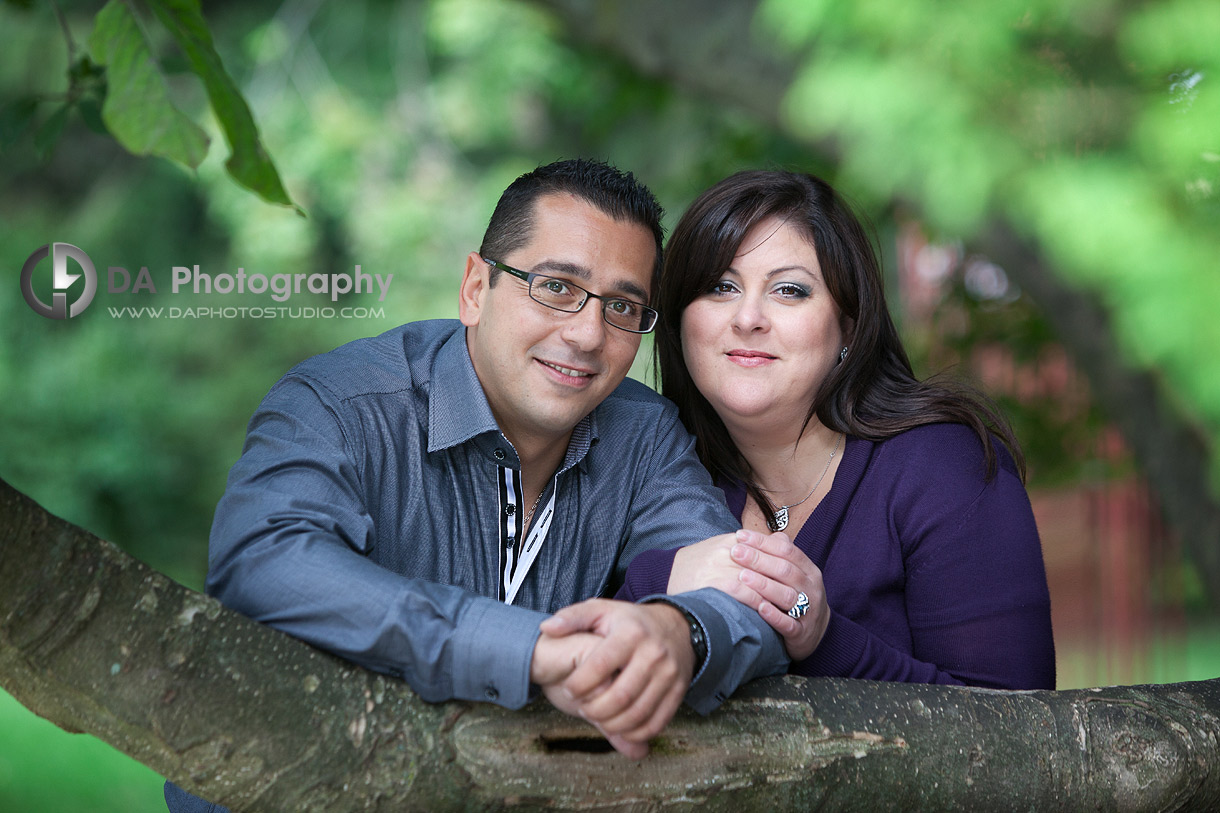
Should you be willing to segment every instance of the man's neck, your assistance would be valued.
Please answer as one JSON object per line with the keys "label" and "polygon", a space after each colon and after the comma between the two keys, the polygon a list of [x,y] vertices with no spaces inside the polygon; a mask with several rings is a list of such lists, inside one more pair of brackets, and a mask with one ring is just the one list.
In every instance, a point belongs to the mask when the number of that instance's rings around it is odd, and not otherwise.
{"label": "man's neck", "polygon": [[535,496],[543,491],[548,480],[553,476],[565,457],[571,432],[559,439],[549,439],[509,438],[517,452],[520,462],[523,485],[527,494]]}

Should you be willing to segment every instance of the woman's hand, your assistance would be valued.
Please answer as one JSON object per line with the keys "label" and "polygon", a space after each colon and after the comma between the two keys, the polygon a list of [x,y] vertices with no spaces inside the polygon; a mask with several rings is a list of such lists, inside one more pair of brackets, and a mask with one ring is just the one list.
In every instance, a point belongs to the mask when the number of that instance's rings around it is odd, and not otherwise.
{"label": "woman's hand", "polygon": [[[728,548],[731,562],[739,567],[737,578],[748,592],[761,597],[761,601],[744,602],[758,610],[761,617],[783,637],[788,655],[794,661],[803,660],[813,653],[825,633],[829,620],[829,612],[820,569],[782,533],[767,535],[747,532]],[[809,611],[800,619],[791,618],[787,613],[798,602],[798,593],[803,593],[808,597]],[[736,597],[736,592],[725,590]]]}
{"label": "woman's hand", "polygon": [[731,551],[735,544],[752,537],[762,538],[760,534],[742,529],[734,533],[718,535],[680,549],[675,556],[668,584],[667,592],[672,595],[708,587],[719,589],[751,608],[756,608],[764,599],[739,578],[743,567],[732,560]]}
{"label": "woman's hand", "polygon": [[[815,650],[826,630],[829,614],[820,569],[781,532],[765,535],[744,529],[731,534],[723,534],[680,549],[676,554],[668,585],[668,593],[673,594],[709,587],[719,589],[754,610],[784,638],[786,650],[793,660],[803,660]],[[810,608],[802,619],[794,619],[786,614],[796,603],[799,592],[806,593]]]}

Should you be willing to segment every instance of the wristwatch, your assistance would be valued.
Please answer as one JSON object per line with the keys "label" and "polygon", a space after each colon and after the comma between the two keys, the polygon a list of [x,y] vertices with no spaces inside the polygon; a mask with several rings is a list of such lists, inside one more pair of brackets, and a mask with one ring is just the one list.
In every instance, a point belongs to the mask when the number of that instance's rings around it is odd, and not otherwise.
{"label": "wristwatch", "polygon": [[697,675],[705,662],[708,654],[708,645],[705,631],[702,625],[694,615],[681,606],[667,599],[659,598],[646,599],[644,603],[664,603],[680,612],[688,625],[690,634],[690,643],[695,657],[695,661],[692,674],[692,678]]}
{"label": "wristwatch", "polygon": [[708,646],[705,632],[702,626],[695,616],[679,605],[670,605],[676,607],[682,614],[689,626],[690,634],[690,641],[695,657],[695,662],[692,675],[697,675],[705,662],[708,654]]}

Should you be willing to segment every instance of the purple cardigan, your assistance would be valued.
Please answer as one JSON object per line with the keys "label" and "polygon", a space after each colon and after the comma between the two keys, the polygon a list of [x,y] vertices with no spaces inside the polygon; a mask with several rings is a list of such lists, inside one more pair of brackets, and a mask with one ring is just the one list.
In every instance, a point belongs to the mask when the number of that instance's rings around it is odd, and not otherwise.
{"label": "purple cardigan", "polygon": [[[808,676],[839,676],[888,681],[959,684],[1011,689],[1055,688],[1055,661],[1049,597],[1039,538],[1029,500],[1010,456],[997,444],[998,467],[994,477],[986,481],[982,448],[972,430],[954,423],[918,427],[879,443],[850,436],[831,489],[795,537],[795,544],[822,569],[831,615],[826,635],[810,658],[792,664],[790,672]],[[674,550],[643,552],[631,564],[620,598],[634,598],[666,591]],[[730,508],[740,520],[746,498],[743,485],[722,483]]]}

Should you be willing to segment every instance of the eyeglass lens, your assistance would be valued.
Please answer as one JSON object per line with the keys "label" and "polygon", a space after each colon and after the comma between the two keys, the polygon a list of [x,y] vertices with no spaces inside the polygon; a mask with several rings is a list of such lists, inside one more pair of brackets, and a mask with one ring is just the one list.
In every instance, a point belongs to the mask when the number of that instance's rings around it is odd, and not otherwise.
{"label": "eyeglass lens", "polygon": [[[571,312],[580,310],[588,298],[594,295],[575,285],[558,278],[538,276],[531,282],[530,295],[540,303],[556,309]],[[603,318],[611,325],[631,332],[647,332],[652,326],[655,318],[654,312],[630,300],[619,298],[609,298],[595,297],[601,300]]]}

